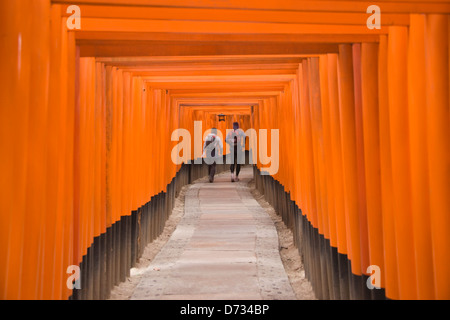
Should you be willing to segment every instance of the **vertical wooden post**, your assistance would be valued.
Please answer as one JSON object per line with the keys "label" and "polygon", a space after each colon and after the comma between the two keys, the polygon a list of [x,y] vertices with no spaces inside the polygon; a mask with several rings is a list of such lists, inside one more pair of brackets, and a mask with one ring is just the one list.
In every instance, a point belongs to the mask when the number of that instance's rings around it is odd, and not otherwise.
{"label": "vertical wooden post", "polygon": [[343,181],[342,146],[340,124],[340,117],[338,77],[338,54],[328,54],[328,79],[329,83],[330,127],[332,153],[334,192],[334,203],[336,215],[337,248],[338,256],[339,280],[339,295],[340,299],[349,299],[349,288],[347,264],[345,258],[348,253],[348,246],[345,213],[345,205]]}
{"label": "vertical wooden post", "polygon": [[399,295],[398,286],[397,255],[393,211],[393,189],[391,157],[390,121],[388,95],[388,76],[387,55],[388,45],[387,36],[381,36],[379,46],[378,71],[379,112],[380,152],[382,204],[383,239],[385,266],[385,271],[380,275],[386,280],[386,296],[391,299],[398,299]]}
{"label": "vertical wooden post", "polygon": [[[347,239],[348,240],[349,256],[351,263],[351,271],[353,275],[361,276],[361,251],[359,218],[358,209],[358,183],[356,170],[357,166],[356,143],[356,121],[355,116],[353,66],[352,51],[351,45],[345,44],[339,46],[339,92],[342,147],[342,151],[344,182],[345,210],[346,218],[346,228],[349,232]],[[359,298],[360,285],[352,282],[353,287],[350,288],[350,298]]]}
{"label": "vertical wooden post", "polygon": [[[358,193],[357,195],[358,203],[358,210],[360,233],[360,239],[361,271],[362,275],[364,275],[369,264],[368,230],[367,221],[366,188],[365,165],[364,153],[366,148],[371,148],[371,145],[364,145],[362,110],[362,97],[361,58],[361,44],[357,43],[352,45],[353,67],[354,83],[355,105],[356,153]],[[367,295],[363,297],[368,299],[365,282],[362,285],[362,293]]]}
{"label": "vertical wooden post", "polygon": [[320,80],[321,94],[322,116],[323,139],[324,151],[324,160],[326,175],[324,175],[324,179],[326,179],[326,196],[324,200],[327,202],[327,214],[328,234],[324,236],[329,240],[330,245],[328,252],[329,261],[327,261],[328,275],[328,283],[330,291],[330,299],[336,300],[340,298],[339,285],[338,262],[336,252],[337,254],[336,215],[334,201],[334,178],[333,163],[335,160],[333,156],[331,142],[331,133],[330,101],[330,92],[328,74],[328,55],[320,55]]}
{"label": "vertical wooden post", "polygon": [[[315,182],[317,198],[318,233],[329,239],[328,218],[328,211],[326,199],[327,195],[325,173],[326,175],[324,148],[324,142],[322,120],[322,111],[320,85],[320,80],[319,57],[314,57],[309,59],[310,65],[310,96],[311,122],[313,141],[314,164],[315,172]],[[330,299],[329,287],[328,282],[327,261],[324,241],[321,236],[319,241],[320,255],[320,267],[322,290],[322,299]]]}
{"label": "vertical wooden post", "polygon": [[392,169],[394,200],[393,204],[395,229],[398,260],[397,261],[400,299],[415,299],[417,296],[416,273],[415,261],[413,243],[414,244],[411,214],[411,189],[409,149],[410,144],[408,122],[407,71],[407,54],[408,32],[407,27],[390,27],[389,31],[388,52],[388,84],[389,110],[390,122]]}
{"label": "vertical wooden post", "polygon": [[[380,167],[380,144],[379,121],[378,82],[378,44],[370,43],[363,43],[361,49],[362,102],[362,116],[364,135],[364,152],[366,183],[367,215],[368,227],[368,240],[370,265],[375,265],[379,267],[381,272],[385,272],[383,253],[383,235],[382,220],[381,190]],[[385,282],[383,277],[381,277],[381,287],[385,287]],[[373,293],[378,293],[378,289],[374,289]]]}
{"label": "vertical wooden post", "polygon": [[450,199],[448,193],[450,182],[450,164],[449,99],[449,43],[448,16],[431,14],[426,16],[426,67],[427,116],[428,134],[427,138],[428,146],[428,155],[431,217],[431,229],[435,282],[435,299],[450,299],[450,275],[449,271],[450,261],[450,236],[448,228],[450,224]]}
{"label": "vertical wooden post", "polygon": [[409,130],[411,145],[410,151],[411,171],[411,187],[412,213],[414,237],[415,259],[417,266],[417,275],[418,299],[430,299],[434,298],[434,288],[433,267],[430,218],[428,162],[428,157],[423,155],[428,154],[427,136],[429,132],[427,118],[426,84],[425,63],[425,15],[410,15],[409,41],[408,54],[408,94],[409,116]]}

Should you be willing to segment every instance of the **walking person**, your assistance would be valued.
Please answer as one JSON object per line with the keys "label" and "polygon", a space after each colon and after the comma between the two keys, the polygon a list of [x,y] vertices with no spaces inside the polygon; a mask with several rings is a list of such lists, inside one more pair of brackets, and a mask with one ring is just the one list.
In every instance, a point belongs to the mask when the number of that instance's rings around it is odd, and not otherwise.
{"label": "walking person", "polygon": [[239,123],[234,121],[233,126],[233,130],[228,132],[226,137],[226,141],[230,146],[230,152],[227,164],[230,163],[231,178],[231,182],[235,182],[240,181],[238,177],[240,172],[241,164],[245,164],[245,134],[243,130],[239,128]]}
{"label": "walking person", "polygon": [[209,183],[213,183],[216,169],[216,163],[223,163],[223,159],[220,158],[223,153],[223,146],[222,142],[220,138],[217,134],[217,128],[212,128],[210,133],[206,136],[203,148],[203,152],[205,160],[205,162],[208,166]]}

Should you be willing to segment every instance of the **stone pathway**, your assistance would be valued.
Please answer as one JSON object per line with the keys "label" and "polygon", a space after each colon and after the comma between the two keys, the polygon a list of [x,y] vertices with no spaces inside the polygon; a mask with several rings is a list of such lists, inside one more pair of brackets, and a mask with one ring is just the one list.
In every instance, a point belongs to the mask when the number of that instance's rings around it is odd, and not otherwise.
{"label": "stone pathway", "polygon": [[154,259],[143,275],[131,298],[135,300],[155,299],[198,300],[216,299],[221,300],[290,300],[296,298],[285,271],[279,254],[277,232],[271,218],[252,196],[247,186],[252,177],[252,169],[248,167],[242,169],[240,176],[241,182],[231,183],[228,172],[217,175],[214,183],[204,182],[193,184],[186,193],[184,215],[170,239]]}

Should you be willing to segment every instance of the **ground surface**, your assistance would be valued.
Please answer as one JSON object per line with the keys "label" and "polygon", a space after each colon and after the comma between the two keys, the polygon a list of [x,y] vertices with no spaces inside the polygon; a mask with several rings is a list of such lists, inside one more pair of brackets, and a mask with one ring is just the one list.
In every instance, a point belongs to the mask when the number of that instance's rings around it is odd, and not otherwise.
{"label": "ground surface", "polygon": [[284,225],[273,209],[253,187],[251,166],[242,170],[240,176],[241,182],[231,184],[228,173],[218,174],[214,183],[210,184],[205,177],[192,184],[184,187],[176,201],[174,209],[161,236],[147,246],[138,264],[131,271],[131,276],[124,282],[114,288],[109,299],[191,299],[231,299],[280,299],[284,300],[301,299],[315,299],[309,282],[305,279],[303,267],[297,250],[293,245],[292,234]]}

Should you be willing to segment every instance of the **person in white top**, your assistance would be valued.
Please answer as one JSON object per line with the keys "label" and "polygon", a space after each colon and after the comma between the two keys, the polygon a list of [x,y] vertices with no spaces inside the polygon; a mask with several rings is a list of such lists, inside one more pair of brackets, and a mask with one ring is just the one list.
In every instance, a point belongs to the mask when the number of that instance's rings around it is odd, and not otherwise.
{"label": "person in white top", "polygon": [[205,162],[208,166],[209,181],[211,184],[214,180],[214,177],[216,169],[216,163],[223,163],[223,159],[220,158],[223,153],[223,146],[222,142],[220,138],[217,134],[217,129],[212,127],[211,133],[206,136],[205,141],[203,147],[203,153]]}
{"label": "person in white top", "polygon": [[[233,126],[233,131],[228,132],[226,139],[226,141],[230,146],[230,152],[227,160],[227,164],[230,163],[231,178],[231,182],[235,182],[240,181],[238,177],[240,172],[241,164],[245,164],[245,140],[246,136],[243,130],[239,128],[239,123],[234,121]],[[236,170],[236,173],[233,172]]]}

